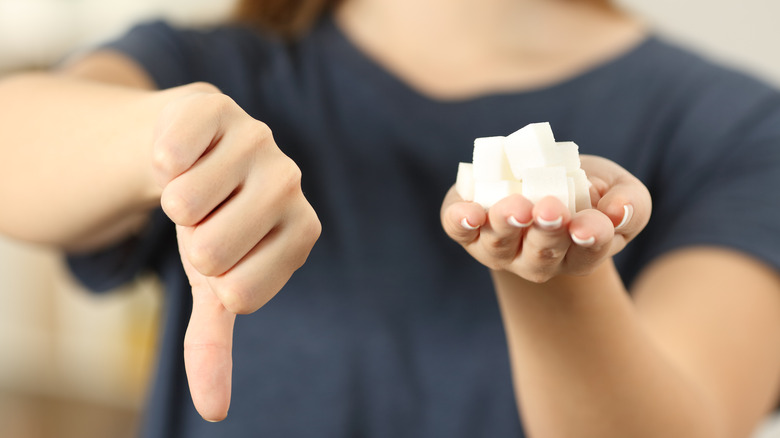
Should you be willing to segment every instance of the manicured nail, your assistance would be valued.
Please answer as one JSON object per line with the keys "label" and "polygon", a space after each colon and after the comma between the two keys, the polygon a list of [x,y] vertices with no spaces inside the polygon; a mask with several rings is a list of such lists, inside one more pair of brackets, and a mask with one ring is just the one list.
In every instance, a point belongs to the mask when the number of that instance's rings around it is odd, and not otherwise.
{"label": "manicured nail", "polygon": [[472,225],[468,222],[467,218],[463,218],[460,223],[462,227],[468,230],[475,230],[479,228],[480,227]]}
{"label": "manicured nail", "polygon": [[624,214],[623,217],[621,221],[615,228],[615,230],[619,230],[625,227],[631,219],[633,215],[633,207],[631,204],[627,204],[623,206],[624,210]]}
{"label": "manicured nail", "polygon": [[591,237],[585,239],[577,237],[573,232],[571,236],[572,241],[579,246],[586,247],[592,246],[595,242],[595,236],[589,236]]}
{"label": "manicured nail", "polygon": [[561,215],[559,217],[553,220],[547,220],[540,217],[536,217],[536,223],[541,227],[548,230],[554,230],[559,228],[562,224],[563,219]]}
{"label": "manicured nail", "polygon": [[507,219],[508,224],[514,227],[521,228],[526,228],[532,225],[533,223],[533,219],[532,219],[526,223],[522,223],[517,220],[514,216],[509,216]]}

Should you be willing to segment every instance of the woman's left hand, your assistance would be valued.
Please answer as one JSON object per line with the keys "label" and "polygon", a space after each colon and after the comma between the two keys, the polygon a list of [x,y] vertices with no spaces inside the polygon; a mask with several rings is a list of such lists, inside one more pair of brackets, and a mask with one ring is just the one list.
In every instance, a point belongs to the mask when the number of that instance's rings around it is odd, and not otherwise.
{"label": "woman's left hand", "polygon": [[473,257],[490,269],[507,271],[533,282],[541,283],[559,275],[586,275],[592,272],[601,262],[617,253],[645,227],[651,214],[651,200],[648,190],[639,180],[614,162],[600,157],[583,155],[580,161],[592,184],[591,199],[593,208],[582,210],[573,215],[557,198],[547,197],[534,204],[520,195],[512,195],[496,203],[487,211],[478,203],[462,201],[453,186],[445,197],[441,211],[441,222],[447,234],[466,249]]}

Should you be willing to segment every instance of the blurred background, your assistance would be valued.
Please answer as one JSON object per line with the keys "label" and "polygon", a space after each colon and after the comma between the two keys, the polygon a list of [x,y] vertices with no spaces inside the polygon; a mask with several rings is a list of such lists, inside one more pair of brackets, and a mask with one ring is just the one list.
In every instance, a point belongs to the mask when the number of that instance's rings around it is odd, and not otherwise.
{"label": "blurred background", "polygon": [[[7,438],[135,437],[140,413],[155,357],[155,337],[159,311],[159,288],[154,278],[141,278],[134,284],[108,294],[96,295],[84,291],[64,270],[59,255],[49,249],[32,246],[0,237],[0,435]],[[0,0],[0,76],[24,69],[46,68],[70,55],[118,35],[134,22],[161,17],[184,25],[207,25],[226,17],[235,0]],[[775,46],[780,43],[779,2],[772,0],[686,0],[617,0],[646,18],[659,32],[723,62],[749,71],[780,87],[780,61]],[[754,438],[780,438],[780,423],[770,417]]]}

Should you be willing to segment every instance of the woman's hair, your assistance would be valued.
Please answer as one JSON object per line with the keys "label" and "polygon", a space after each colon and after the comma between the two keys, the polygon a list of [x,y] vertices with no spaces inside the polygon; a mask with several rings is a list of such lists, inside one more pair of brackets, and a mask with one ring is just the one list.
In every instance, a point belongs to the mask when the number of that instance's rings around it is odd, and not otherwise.
{"label": "woman's hair", "polygon": [[239,0],[234,11],[235,20],[276,33],[286,38],[294,38],[307,31],[316,20],[326,11],[338,4],[340,0]]}
{"label": "woman's hair", "polygon": [[[235,21],[270,31],[288,39],[293,39],[307,31],[322,14],[338,5],[342,0],[238,0],[234,12]],[[616,8],[612,0],[583,0],[591,3],[596,6],[615,11]]]}

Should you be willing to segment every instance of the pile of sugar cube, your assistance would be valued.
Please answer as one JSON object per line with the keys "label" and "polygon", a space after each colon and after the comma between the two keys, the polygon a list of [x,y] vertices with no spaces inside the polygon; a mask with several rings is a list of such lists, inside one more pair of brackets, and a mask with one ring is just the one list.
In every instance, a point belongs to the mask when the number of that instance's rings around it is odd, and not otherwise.
{"label": "pile of sugar cube", "polygon": [[530,124],[507,136],[475,138],[472,163],[459,163],[456,182],[456,190],[463,200],[477,202],[487,209],[500,200],[512,194],[520,194],[534,203],[547,196],[555,196],[573,213],[591,207],[590,190],[591,184],[580,165],[579,146],[573,142],[556,142],[550,124],[545,122]]}

